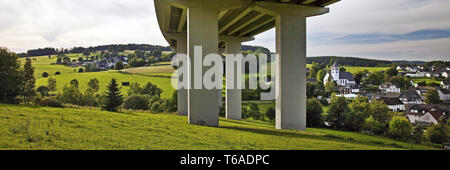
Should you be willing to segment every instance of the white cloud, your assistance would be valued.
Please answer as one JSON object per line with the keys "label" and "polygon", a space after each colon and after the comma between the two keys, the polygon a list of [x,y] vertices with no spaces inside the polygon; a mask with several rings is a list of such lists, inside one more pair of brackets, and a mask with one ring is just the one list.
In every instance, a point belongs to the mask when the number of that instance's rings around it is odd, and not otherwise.
{"label": "white cloud", "polygon": [[[144,43],[162,45],[168,45],[159,29],[152,0],[17,0],[0,0],[0,46],[5,46],[16,52],[23,52],[29,49],[49,46],[56,47],[91,46],[104,44],[123,43]],[[429,29],[450,29],[450,1],[446,0],[343,0],[330,6],[330,13],[308,19],[308,37],[322,37],[328,39],[353,34],[377,33],[402,34],[418,30]],[[423,59],[424,56],[439,59],[448,59],[450,52],[445,46],[450,44],[448,39],[443,39],[423,41],[401,41],[392,43],[351,45],[330,42],[325,45],[311,39],[308,43],[308,55],[342,55],[390,59]],[[257,36],[255,41],[244,43],[248,44],[265,46],[275,52],[275,33],[273,29]]]}

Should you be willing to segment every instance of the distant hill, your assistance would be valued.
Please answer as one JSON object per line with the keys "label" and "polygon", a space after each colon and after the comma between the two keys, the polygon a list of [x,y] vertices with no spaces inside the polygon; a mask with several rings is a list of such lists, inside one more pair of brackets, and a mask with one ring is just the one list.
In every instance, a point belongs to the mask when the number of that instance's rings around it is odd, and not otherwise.
{"label": "distant hill", "polygon": [[307,63],[310,64],[313,62],[321,63],[325,64],[329,64],[331,59],[332,59],[339,65],[346,66],[367,67],[383,67],[395,65],[422,65],[426,63],[422,61],[394,61],[378,60],[361,58],[353,57],[349,57],[329,56],[319,56],[317,57],[307,57]]}
{"label": "distant hill", "polygon": [[[63,52],[67,54],[76,53],[82,53],[86,51],[94,52],[97,51],[106,51],[104,50],[111,51],[122,52],[126,50],[134,50],[151,51],[155,50],[168,51],[173,51],[169,46],[165,46],[145,44],[113,44],[109,45],[104,45],[89,47],[75,47],[68,49],[59,49],[51,47],[42,48],[36,49],[31,49],[24,53],[17,54],[21,57],[28,57],[39,56],[54,55]],[[270,50],[264,47],[260,46],[242,45],[242,51],[251,51],[256,52],[258,51],[267,54],[271,54]]]}

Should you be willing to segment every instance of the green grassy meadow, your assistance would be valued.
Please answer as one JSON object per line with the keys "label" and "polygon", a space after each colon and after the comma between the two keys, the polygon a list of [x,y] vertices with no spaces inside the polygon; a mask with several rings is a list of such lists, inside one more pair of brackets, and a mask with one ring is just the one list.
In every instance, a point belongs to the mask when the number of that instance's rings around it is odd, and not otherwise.
{"label": "green grassy meadow", "polygon": [[34,150],[38,149],[75,150],[79,149],[88,150],[97,149],[116,150],[120,149],[131,150],[155,150],[159,149],[188,150],[200,149],[205,150],[224,150],[228,149],[239,150],[256,150],[261,149],[268,150],[281,149],[279,150],[339,149],[346,150],[351,149],[359,150],[376,149],[439,149],[435,147],[412,144],[397,141],[383,137],[373,136],[358,133],[337,131],[325,129],[317,129],[313,128],[306,131],[275,130],[273,124],[259,121],[244,120],[240,121],[220,119],[220,127],[208,127],[187,124],[187,117],[170,114],[156,114],[129,112],[119,113],[85,109],[36,107],[29,107],[18,105],[12,105],[0,104],[0,149],[27,149]]}
{"label": "green grassy meadow", "polygon": [[[71,80],[76,79],[79,81],[80,89],[83,93],[87,86],[87,84],[91,79],[96,78],[99,80],[100,92],[104,92],[109,81],[113,78],[117,79],[120,85],[123,82],[131,82],[129,83],[137,82],[143,85],[148,82],[151,82],[163,90],[162,97],[167,98],[171,97],[174,90],[171,85],[171,78],[173,70],[169,63],[162,63],[147,67],[142,67],[126,69],[120,72],[118,71],[108,71],[84,73],[80,73],[74,72],[74,70],[78,71],[78,67],[72,67],[54,64],[56,61],[56,56],[51,56],[51,59],[47,56],[41,56],[32,58],[37,59],[32,61],[32,64],[35,69],[36,87],[47,85],[48,78],[43,78],[41,73],[47,72],[53,78],[57,79],[57,92],[62,90],[65,84],[69,84]],[[80,54],[70,54],[69,57],[74,59],[80,57]],[[122,94],[126,94],[129,87],[125,86],[122,89]],[[61,72],[61,75],[53,75],[57,71]],[[21,57],[20,61],[23,63],[26,59]]]}
{"label": "green grassy meadow", "polygon": [[368,70],[370,72],[374,72],[385,71],[389,69],[389,67],[345,67],[346,71],[351,73],[354,74],[360,71]]}

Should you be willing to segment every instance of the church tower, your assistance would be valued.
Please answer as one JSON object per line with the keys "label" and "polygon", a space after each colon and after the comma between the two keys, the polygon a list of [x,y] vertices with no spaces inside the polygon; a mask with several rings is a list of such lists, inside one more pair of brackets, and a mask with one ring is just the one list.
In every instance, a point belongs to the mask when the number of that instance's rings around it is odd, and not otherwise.
{"label": "church tower", "polygon": [[339,66],[338,68],[335,61],[333,65],[331,68],[331,75],[333,80],[338,81],[339,79]]}

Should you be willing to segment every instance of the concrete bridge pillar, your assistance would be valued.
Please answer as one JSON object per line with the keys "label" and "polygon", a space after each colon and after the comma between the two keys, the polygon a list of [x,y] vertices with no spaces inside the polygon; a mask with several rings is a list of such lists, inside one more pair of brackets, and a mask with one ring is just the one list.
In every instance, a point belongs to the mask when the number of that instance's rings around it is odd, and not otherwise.
{"label": "concrete bridge pillar", "polygon": [[[203,61],[206,55],[213,53],[218,54],[218,16],[217,18],[218,9],[204,4],[203,6],[196,6],[188,7],[187,12],[187,36],[188,56],[191,62],[189,70],[188,93],[188,109],[189,123],[193,124],[211,126],[218,126],[219,107],[218,94],[218,89],[207,89],[203,87],[203,76],[207,70],[211,68],[206,66],[200,65],[195,60],[199,60]],[[198,54],[203,53],[200,55],[194,55],[194,52],[195,46],[201,46],[202,52],[197,48],[195,51]]]}
{"label": "concrete bridge pillar", "polygon": [[[239,87],[240,83],[237,82],[242,80],[242,70],[243,66],[242,63],[242,59],[237,61],[237,58],[228,58],[227,56],[226,61],[227,61],[226,68],[226,101],[225,105],[226,119],[242,120],[242,92],[241,87]],[[227,36],[223,36],[219,38],[226,43],[225,53],[235,55],[241,54],[241,43],[247,41],[253,40],[253,37],[239,37]],[[228,64],[232,62],[234,64]]]}
{"label": "concrete bridge pillar", "polygon": [[[177,104],[178,114],[182,116],[187,116],[188,114],[188,100],[187,96],[188,94],[188,90],[185,88],[179,88],[177,92]],[[177,44],[176,51],[179,54],[187,54],[187,35],[184,33],[182,33],[177,36],[176,37]],[[179,80],[178,86],[180,87],[182,86]],[[183,73],[187,73],[187,70],[184,70]],[[187,63],[182,63],[183,65],[187,65]],[[182,67],[186,69],[188,68],[186,67]],[[180,79],[180,78],[181,77],[177,78]]]}
{"label": "concrete bridge pillar", "polygon": [[261,2],[257,4],[258,8],[274,15],[276,20],[276,53],[279,54],[276,77],[276,129],[287,129],[306,130],[306,45],[306,17],[327,13],[328,9],[319,7],[297,6],[283,4],[279,4]]}

